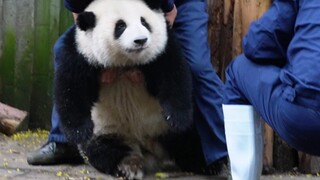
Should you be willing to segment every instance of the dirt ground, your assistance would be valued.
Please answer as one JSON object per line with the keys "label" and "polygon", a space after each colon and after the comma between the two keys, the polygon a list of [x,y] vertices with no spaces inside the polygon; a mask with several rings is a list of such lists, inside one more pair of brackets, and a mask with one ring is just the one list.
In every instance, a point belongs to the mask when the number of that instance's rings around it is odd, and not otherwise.
{"label": "dirt ground", "polygon": [[[66,179],[67,180],[112,180],[113,178],[104,174],[100,173],[88,165],[65,165],[43,166],[31,166],[27,164],[26,157],[27,153],[38,148],[47,140],[48,131],[38,130],[36,131],[31,131],[21,132],[9,137],[0,134],[0,180],[4,179],[25,180],[33,179],[46,180]],[[262,175],[261,180],[271,180],[275,179],[288,180],[293,180],[320,179],[320,175],[301,175],[279,174],[275,174],[277,175],[263,176]],[[169,179],[180,180],[227,180],[227,177],[199,176],[188,175],[190,176],[182,176],[171,178]],[[160,179],[153,175],[151,175],[145,178],[148,179]]]}

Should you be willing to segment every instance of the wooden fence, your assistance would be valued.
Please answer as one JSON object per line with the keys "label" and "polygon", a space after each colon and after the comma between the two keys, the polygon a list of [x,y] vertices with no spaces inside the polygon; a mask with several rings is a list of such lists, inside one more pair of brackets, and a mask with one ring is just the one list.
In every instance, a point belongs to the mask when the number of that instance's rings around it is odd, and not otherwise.
{"label": "wooden fence", "polygon": [[52,104],[52,89],[53,67],[53,45],[58,37],[72,22],[72,17],[70,13],[65,10],[62,0],[0,0],[0,101],[24,110],[29,111],[29,116],[22,125],[22,129],[29,128],[50,128],[50,120]]}

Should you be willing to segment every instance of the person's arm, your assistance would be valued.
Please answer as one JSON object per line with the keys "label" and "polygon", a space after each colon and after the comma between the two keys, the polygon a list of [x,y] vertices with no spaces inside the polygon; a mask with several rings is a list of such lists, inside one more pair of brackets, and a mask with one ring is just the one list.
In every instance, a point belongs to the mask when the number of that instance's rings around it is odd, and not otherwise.
{"label": "person's arm", "polygon": [[76,23],[78,15],[77,13],[72,13],[75,24]]}
{"label": "person's arm", "polygon": [[177,10],[175,4],[173,8],[173,9],[165,14],[166,19],[169,23],[170,27],[172,27],[174,22],[177,15]]}
{"label": "person's arm", "polygon": [[64,5],[68,10],[72,12],[73,17],[75,24],[79,13],[83,12],[84,10],[89,4],[92,0],[81,0],[83,1],[75,0],[64,0]]}
{"label": "person's arm", "polygon": [[174,0],[161,0],[162,2],[162,7],[161,7],[163,11],[163,12],[167,13],[173,10],[174,8]]}
{"label": "person's arm", "polygon": [[177,10],[175,5],[174,4],[174,0],[163,0],[162,7],[163,12],[165,13],[166,19],[169,23],[170,26],[172,27],[173,24],[177,15]]}
{"label": "person's arm", "polygon": [[70,11],[74,13],[78,13],[83,12],[86,7],[93,1],[91,0],[64,0],[64,6]]}
{"label": "person's arm", "polygon": [[297,9],[295,1],[289,1],[275,0],[268,11],[259,19],[251,24],[246,35],[243,39],[243,46],[244,54],[250,59],[257,62],[267,63],[271,61],[282,59],[286,59],[286,54],[288,46],[293,36],[294,32],[294,26],[297,14]]}

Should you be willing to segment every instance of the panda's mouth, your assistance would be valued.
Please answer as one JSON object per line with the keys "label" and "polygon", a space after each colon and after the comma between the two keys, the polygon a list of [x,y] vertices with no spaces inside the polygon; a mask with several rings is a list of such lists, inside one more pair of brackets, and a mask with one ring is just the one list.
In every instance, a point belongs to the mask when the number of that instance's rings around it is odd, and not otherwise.
{"label": "panda's mouth", "polygon": [[126,51],[130,53],[139,53],[146,49],[146,47],[140,47],[138,48],[127,48]]}

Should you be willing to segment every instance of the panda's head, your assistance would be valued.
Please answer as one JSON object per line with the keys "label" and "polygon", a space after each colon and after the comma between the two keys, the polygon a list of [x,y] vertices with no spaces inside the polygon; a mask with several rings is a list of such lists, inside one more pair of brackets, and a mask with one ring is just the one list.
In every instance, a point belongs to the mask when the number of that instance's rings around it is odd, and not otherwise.
{"label": "panda's head", "polygon": [[148,63],[153,60],[164,51],[167,41],[167,24],[163,14],[160,10],[152,10],[145,4],[143,0],[94,0],[85,10],[83,13],[79,14],[77,21],[76,38],[77,50],[86,57],[90,63],[102,65],[106,67],[136,65]]}

